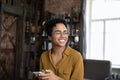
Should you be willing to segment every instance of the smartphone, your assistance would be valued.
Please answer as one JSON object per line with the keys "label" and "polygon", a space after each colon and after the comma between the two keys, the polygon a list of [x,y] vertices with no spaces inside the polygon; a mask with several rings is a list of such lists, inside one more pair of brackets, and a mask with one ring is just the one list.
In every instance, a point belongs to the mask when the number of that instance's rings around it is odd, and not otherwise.
{"label": "smartphone", "polygon": [[39,71],[34,71],[33,74],[38,75],[45,74],[43,72]]}

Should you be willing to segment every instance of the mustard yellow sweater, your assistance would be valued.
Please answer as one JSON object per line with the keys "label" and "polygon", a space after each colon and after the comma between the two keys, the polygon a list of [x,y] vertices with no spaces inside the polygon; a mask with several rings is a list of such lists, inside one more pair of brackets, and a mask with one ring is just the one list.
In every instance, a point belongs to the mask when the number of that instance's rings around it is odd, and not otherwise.
{"label": "mustard yellow sweater", "polygon": [[54,64],[52,60],[51,54],[51,50],[49,50],[45,52],[42,53],[40,60],[40,70],[45,69],[43,70],[50,69],[55,73],[55,74],[61,78],[60,80],[83,80],[84,76],[84,71],[83,60],[81,54],[77,51],[73,49],[68,46],[67,46],[63,54],[63,56],[61,60],[55,65]]}

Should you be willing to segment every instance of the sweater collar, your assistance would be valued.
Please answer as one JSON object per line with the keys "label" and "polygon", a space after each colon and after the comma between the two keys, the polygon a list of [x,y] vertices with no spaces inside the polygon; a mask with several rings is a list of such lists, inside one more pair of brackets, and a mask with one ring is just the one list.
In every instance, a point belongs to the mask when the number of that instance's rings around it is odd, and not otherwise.
{"label": "sweater collar", "polygon": [[69,54],[70,56],[70,51],[71,47],[67,45],[65,50],[64,53],[64,54],[68,56]]}
{"label": "sweater collar", "polygon": [[[70,51],[71,47],[68,45],[67,45],[63,53],[63,55],[67,55],[66,56],[70,55]],[[49,51],[49,55],[51,55],[51,48]]]}

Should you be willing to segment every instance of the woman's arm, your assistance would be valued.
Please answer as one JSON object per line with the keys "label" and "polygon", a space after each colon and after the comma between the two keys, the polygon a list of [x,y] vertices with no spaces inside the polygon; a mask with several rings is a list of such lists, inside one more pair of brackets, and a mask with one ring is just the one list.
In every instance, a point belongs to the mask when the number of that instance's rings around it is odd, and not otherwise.
{"label": "woman's arm", "polygon": [[71,78],[70,80],[84,80],[84,68],[82,56],[80,57],[79,58],[74,66]]}

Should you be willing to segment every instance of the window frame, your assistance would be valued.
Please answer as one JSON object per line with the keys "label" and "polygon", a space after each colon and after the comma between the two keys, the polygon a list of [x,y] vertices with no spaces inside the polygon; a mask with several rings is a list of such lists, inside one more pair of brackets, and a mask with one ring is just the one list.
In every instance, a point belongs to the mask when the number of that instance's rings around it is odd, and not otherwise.
{"label": "window frame", "polygon": [[[91,49],[90,48],[92,44],[91,43],[91,31],[92,25],[91,27],[92,22],[102,21],[103,23],[104,30],[103,31],[103,55],[102,53],[103,57],[101,60],[106,60],[105,57],[105,53],[106,55],[105,50],[105,46],[106,32],[105,34],[106,30],[106,25],[107,21],[118,20],[120,20],[120,17],[115,18],[111,18],[97,19],[92,19],[92,1],[94,0],[86,0],[86,41],[87,47],[86,51],[87,49],[86,54],[86,59],[94,59],[96,58],[92,58],[91,55],[90,51]],[[117,66],[113,64],[112,63],[112,67],[115,68],[120,68],[120,64]]]}

